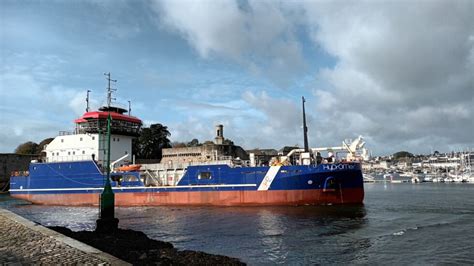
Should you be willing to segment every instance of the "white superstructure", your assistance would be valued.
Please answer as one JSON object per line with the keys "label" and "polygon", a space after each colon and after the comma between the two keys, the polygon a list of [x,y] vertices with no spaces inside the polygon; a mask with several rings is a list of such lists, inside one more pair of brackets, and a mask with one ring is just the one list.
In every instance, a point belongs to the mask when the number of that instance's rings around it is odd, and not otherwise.
{"label": "white superstructure", "polygon": [[[46,162],[80,161],[85,160],[95,160],[101,165],[106,158],[107,144],[106,135],[100,134],[86,134],[61,134],[55,138],[52,142],[45,147],[44,151],[46,156],[45,158]],[[111,135],[111,161],[114,161],[127,154],[130,155],[123,160],[124,164],[131,162],[131,150],[133,137],[122,135]]]}

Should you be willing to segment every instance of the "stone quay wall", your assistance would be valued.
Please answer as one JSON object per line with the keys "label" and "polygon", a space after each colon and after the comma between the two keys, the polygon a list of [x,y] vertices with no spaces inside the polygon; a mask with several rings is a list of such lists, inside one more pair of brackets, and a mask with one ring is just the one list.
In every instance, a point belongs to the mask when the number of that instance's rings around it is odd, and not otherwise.
{"label": "stone quay wall", "polygon": [[0,208],[0,223],[3,227],[0,231],[0,265],[58,265],[62,264],[73,265],[131,265],[110,255],[85,244],[51,230],[24,218],[7,210]]}

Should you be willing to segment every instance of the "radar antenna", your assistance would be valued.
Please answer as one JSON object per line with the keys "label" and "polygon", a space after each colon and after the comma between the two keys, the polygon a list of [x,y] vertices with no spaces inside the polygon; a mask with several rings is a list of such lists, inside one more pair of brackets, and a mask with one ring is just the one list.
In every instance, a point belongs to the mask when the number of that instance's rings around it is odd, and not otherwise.
{"label": "radar antenna", "polygon": [[112,98],[112,92],[116,91],[116,89],[111,88],[111,82],[117,82],[117,80],[115,80],[111,79],[111,76],[110,71],[109,73],[105,73],[103,74],[107,77],[106,79],[108,80],[107,95],[107,106],[110,108],[112,100],[115,100],[115,98]]}

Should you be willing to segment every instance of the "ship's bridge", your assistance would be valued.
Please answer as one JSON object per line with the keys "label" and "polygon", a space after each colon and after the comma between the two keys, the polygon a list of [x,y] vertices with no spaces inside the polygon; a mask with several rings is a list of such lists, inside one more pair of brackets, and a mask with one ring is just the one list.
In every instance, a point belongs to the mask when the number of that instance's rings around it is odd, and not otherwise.
{"label": "ship's bridge", "polygon": [[112,119],[111,124],[111,134],[130,136],[138,136],[140,130],[142,125],[142,121],[135,117],[130,115],[126,115],[127,110],[119,107],[106,106],[99,108],[99,111],[86,112],[79,118],[74,121],[76,125],[75,134],[83,134],[87,133],[94,134],[98,133],[102,134],[107,132],[107,123],[108,115],[110,114]]}

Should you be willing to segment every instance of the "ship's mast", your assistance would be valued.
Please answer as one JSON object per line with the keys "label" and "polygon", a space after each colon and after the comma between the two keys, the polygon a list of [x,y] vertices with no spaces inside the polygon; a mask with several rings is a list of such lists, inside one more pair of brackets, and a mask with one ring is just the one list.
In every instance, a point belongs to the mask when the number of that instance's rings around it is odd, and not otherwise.
{"label": "ship's mast", "polygon": [[118,80],[112,80],[110,77],[110,72],[103,74],[107,76],[108,84],[108,88],[107,103],[108,107],[107,130],[107,146],[106,169],[107,171],[106,176],[106,180],[104,185],[104,189],[101,194],[100,199],[100,215],[97,221],[96,231],[101,232],[114,232],[118,228],[118,224],[119,220],[115,217],[114,213],[115,203],[115,199],[113,191],[111,187],[110,179],[111,173],[111,168],[110,164],[111,156],[111,117],[110,108],[112,99],[112,93],[116,89],[112,89],[110,85],[111,82],[115,82]]}
{"label": "ship's mast", "polygon": [[105,73],[103,74],[107,77],[106,79],[108,80],[107,95],[107,106],[110,108],[112,100],[115,100],[115,98],[112,98],[112,92],[116,91],[116,89],[112,89],[111,86],[111,82],[117,82],[117,80],[115,80],[111,79],[111,76],[110,71],[109,73]]}
{"label": "ship's mast", "polygon": [[128,101],[128,113],[130,117],[131,115],[131,101]]}
{"label": "ship's mast", "polygon": [[305,152],[308,152],[309,150],[308,142],[307,131],[306,119],[305,110],[305,99],[306,98],[302,97],[302,101],[303,117],[303,123],[304,141],[304,148]]}
{"label": "ship's mast", "polygon": [[86,104],[86,112],[89,112],[90,108],[89,103],[89,93],[92,91],[88,90],[87,89]]}

